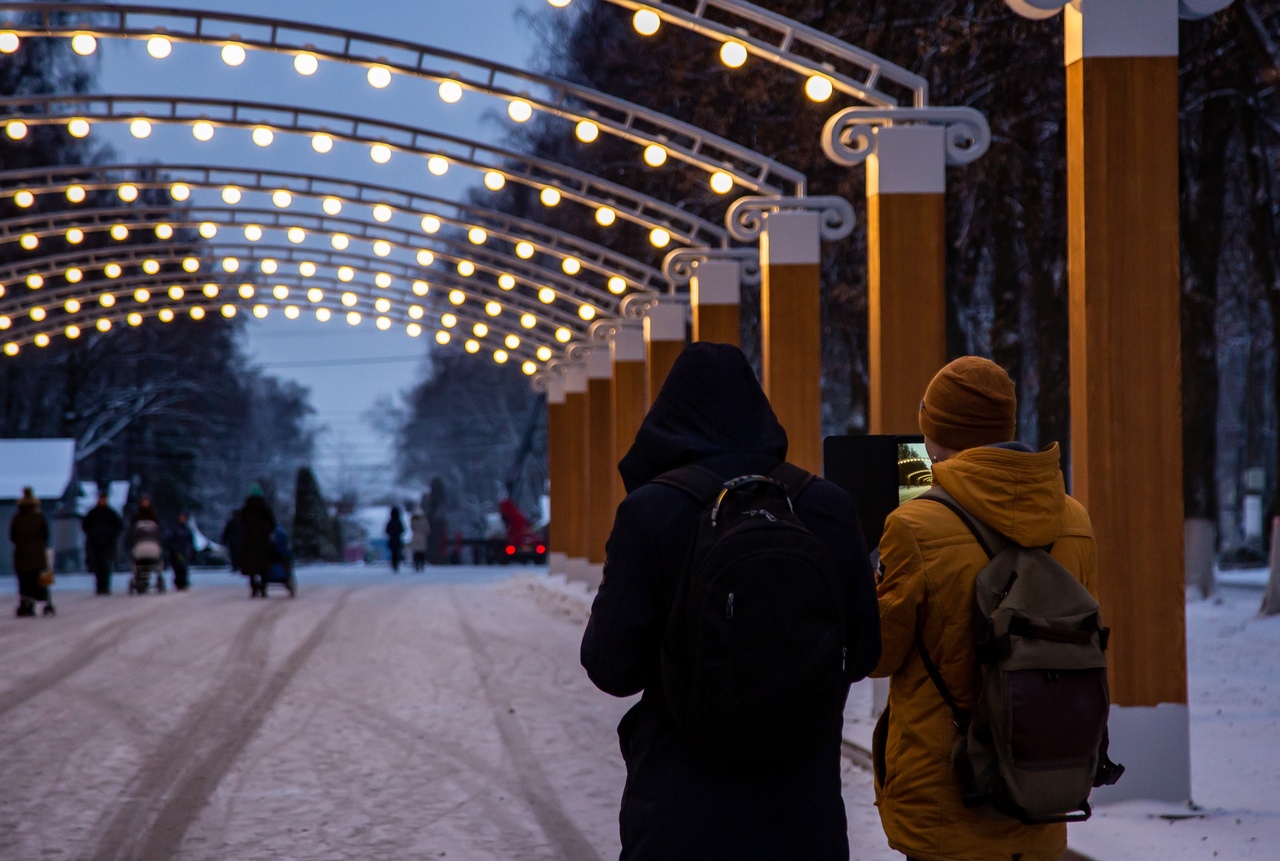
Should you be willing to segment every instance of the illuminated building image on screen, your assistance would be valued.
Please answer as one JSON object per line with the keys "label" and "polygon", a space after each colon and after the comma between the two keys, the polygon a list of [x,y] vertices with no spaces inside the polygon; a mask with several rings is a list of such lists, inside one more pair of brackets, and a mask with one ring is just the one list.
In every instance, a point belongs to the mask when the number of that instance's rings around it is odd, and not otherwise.
{"label": "illuminated building image on screen", "polygon": [[917,497],[932,488],[932,479],[931,462],[923,442],[919,443],[898,443],[899,494],[899,505]]}

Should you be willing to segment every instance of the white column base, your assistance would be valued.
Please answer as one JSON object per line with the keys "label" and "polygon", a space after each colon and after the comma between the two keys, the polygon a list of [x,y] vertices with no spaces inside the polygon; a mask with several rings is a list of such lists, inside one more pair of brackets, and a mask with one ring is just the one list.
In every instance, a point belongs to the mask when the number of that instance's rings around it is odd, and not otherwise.
{"label": "white column base", "polygon": [[1186,705],[1165,703],[1155,707],[1111,707],[1109,724],[1111,760],[1126,767],[1125,774],[1115,786],[1099,788],[1092,793],[1091,800],[1099,804],[1136,799],[1142,799],[1184,803],[1191,800],[1190,753],[1189,746],[1189,713]]}
{"label": "white column base", "polygon": [[585,573],[585,581],[589,589],[594,591],[598,589],[603,580],[603,575],[604,567],[603,563],[587,563]]}
{"label": "white column base", "polygon": [[589,564],[585,558],[573,557],[569,557],[567,562],[566,577],[571,582],[589,582],[587,569]]}
{"label": "white column base", "polygon": [[566,553],[553,551],[548,554],[548,573],[553,575],[558,574],[567,575],[568,571],[568,561],[569,557]]}

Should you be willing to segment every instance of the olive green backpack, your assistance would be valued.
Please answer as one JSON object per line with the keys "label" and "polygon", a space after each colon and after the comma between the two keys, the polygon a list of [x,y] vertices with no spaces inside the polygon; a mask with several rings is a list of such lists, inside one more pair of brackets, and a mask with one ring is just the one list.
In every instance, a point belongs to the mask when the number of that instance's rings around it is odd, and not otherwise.
{"label": "olive green backpack", "polygon": [[1020,547],[973,517],[939,486],[921,496],[949,507],[973,533],[990,561],[977,575],[975,590],[976,675],[972,710],[959,709],[917,631],[916,642],[927,672],[951,711],[960,737],[953,750],[953,764],[961,783],[964,804],[997,819],[1033,824],[1082,821],[1092,815],[1088,797],[1094,787],[1114,784],[1125,770],[1107,757],[1109,697],[1105,651],[1110,631],[1101,625],[1100,606],[1086,588],[1044,548]]}

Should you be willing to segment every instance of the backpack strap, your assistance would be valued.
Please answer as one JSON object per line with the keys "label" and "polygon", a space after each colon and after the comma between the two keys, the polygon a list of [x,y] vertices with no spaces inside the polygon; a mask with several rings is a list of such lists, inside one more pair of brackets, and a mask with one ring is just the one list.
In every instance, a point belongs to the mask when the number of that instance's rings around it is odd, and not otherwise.
{"label": "backpack strap", "polygon": [[725,482],[717,474],[706,468],[695,464],[676,468],[653,478],[652,482],[676,488],[691,496],[702,505],[708,505],[716,500],[725,487]]}
{"label": "backpack strap", "polygon": [[788,496],[793,503],[799,498],[816,478],[814,474],[795,465],[784,461],[769,476],[775,480],[783,484],[787,491]]}
{"label": "backpack strap", "polygon": [[944,505],[957,515],[972,533],[990,560],[1000,552],[1015,544],[998,532],[975,518],[965,509],[943,488],[935,484],[932,488],[917,498],[930,500]]}
{"label": "backpack strap", "polygon": [[953,714],[953,724],[960,735],[967,735],[970,723],[971,713],[958,707],[946,683],[924,644],[921,632],[917,627],[915,635],[915,643],[927,673],[938,692]]}

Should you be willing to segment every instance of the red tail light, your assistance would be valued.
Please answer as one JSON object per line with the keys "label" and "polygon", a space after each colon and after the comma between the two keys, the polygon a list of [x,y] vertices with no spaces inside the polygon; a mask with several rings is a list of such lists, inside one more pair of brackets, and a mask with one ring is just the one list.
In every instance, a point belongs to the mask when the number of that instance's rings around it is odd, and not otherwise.
{"label": "red tail light", "polygon": [[514,555],[516,552],[516,547],[513,545],[508,545],[506,548],[507,555]]}
{"label": "red tail light", "polygon": [[537,554],[541,554],[545,553],[545,546],[541,545],[537,545],[536,550]]}

